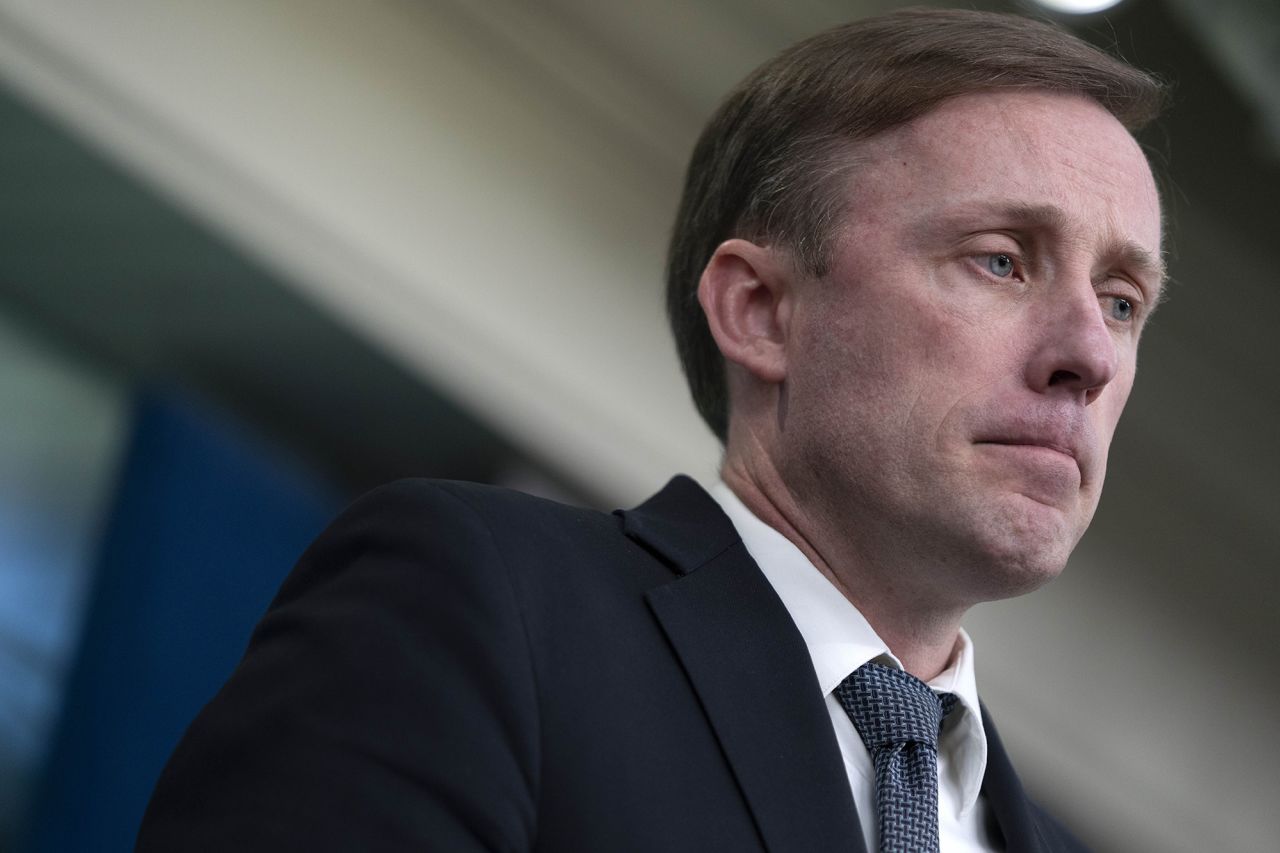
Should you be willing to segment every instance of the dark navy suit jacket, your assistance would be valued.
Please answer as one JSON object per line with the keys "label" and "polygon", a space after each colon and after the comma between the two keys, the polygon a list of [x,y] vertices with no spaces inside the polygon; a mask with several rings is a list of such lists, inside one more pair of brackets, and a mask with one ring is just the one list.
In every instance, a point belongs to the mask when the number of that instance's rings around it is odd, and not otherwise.
{"label": "dark navy suit jacket", "polygon": [[[647,851],[863,852],[862,836],[837,742],[801,635],[718,505],[690,479],[680,477],[638,508],[609,516],[486,486],[407,480],[370,493],[342,515],[305,553],[252,637],[247,653],[230,681],[193,723],[161,776],[139,836],[139,851]],[[1074,851],[1084,849],[1026,796],[988,718],[989,762],[983,789],[1010,851]]]}

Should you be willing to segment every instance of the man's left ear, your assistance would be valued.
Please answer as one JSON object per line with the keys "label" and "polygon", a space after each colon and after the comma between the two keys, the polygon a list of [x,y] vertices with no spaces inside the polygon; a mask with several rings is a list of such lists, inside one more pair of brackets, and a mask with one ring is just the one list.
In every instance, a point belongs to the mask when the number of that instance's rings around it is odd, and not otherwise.
{"label": "man's left ear", "polygon": [[787,367],[786,349],[787,329],[792,307],[792,275],[789,261],[777,250],[737,238],[726,241],[719,246],[704,269],[698,288],[699,301],[707,318],[710,331],[726,361],[739,365],[749,373],[764,382],[779,383],[785,379]]}

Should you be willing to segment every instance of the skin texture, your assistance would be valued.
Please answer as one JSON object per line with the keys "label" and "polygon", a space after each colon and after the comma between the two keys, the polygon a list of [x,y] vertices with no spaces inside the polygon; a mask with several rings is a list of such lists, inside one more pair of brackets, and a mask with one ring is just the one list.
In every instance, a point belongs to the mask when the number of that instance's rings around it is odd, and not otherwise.
{"label": "skin texture", "polygon": [[1092,517],[1102,488],[1109,444],[1133,383],[1140,330],[1160,296],[1161,219],[1157,191],[1141,148],[1099,104],[1077,96],[1035,91],[967,94],[857,147],[864,164],[853,172],[831,271],[817,280],[797,272],[785,251],[736,239],[721,245],[703,273],[699,294],[714,337],[726,357],[731,399],[730,431],[722,477],[754,512],[791,539],[862,612],[910,672],[927,679],[946,668],[964,612],[975,603],[1022,594],[1057,576]]}

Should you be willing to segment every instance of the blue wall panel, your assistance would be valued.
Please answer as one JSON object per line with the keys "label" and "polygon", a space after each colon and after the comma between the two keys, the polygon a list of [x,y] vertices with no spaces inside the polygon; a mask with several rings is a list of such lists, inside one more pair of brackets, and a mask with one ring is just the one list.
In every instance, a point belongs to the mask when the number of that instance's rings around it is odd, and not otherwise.
{"label": "blue wall panel", "polygon": [[78,661],[69,682],[60,722],[28,837],[30,853],[130,850],[148,796],[165,761],[190,720],[227,677],[242,654],[249,635],[291,565],[342,503],[337,492],[209,409],[171,394],[145,393],[137,400],[134,434],[125,458],[115,505],[104,538]]}

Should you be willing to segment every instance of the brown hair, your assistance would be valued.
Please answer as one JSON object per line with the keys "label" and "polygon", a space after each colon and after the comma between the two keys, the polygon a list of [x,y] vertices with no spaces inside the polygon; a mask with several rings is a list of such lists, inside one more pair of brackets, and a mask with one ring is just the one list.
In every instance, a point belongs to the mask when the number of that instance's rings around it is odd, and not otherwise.
{"label": "brown hair", "polygon": [[1163,108],[1167,90],[1159,81],[1048,23],[1012,15],[952,9],[910,9],[842,25],[796,44],[756,70],[726,97],[700,136],[690,162],[668,252],[666,308],[686,377],[700,414],[722,442],[728,437],[728,396],[723,361],[695,295],[702,272],[720,242],[735,236],[788,248],[798,269],[815,276],[824,275],[830,263],[830,236],[844,215],[845,177],[857,162],[853,144],[920,116],[947,99],[972,92],[1012,89],[1039,89],[1083,95],[1098,102],[1133,133],[1156,117]]}

